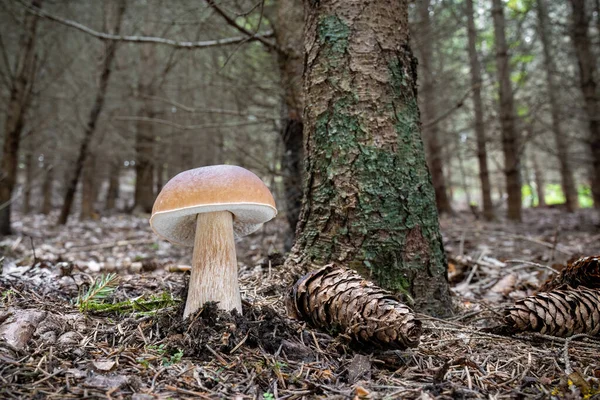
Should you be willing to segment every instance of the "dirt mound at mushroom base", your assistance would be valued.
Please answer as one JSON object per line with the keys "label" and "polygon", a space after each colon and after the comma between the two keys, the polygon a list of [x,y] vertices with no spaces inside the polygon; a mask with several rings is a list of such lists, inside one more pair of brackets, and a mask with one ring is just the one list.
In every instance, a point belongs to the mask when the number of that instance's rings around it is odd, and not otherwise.
{"label": "dirt mound at mushroom base", "polygon": [[156,329],[164,335],[166,347],[173,352],[182,351],[187,356],[194,356],[204,361],[217,357],[218,353],[229,354],[233,353],[243,346],[262,349],[271,354],[276,354],[283,349],[291,359],[304,358],[308,355],[298,349],[300,344],[298,338],[302,331],[302,327],[294,321],[281,316],[273,309],[267,306],[257,307],[244,304],[242,316],[235,309],[231,312],[219,310],[216,303],[210,302],[188,318],[182,319],[183,308],[161,315],[157,320]]}

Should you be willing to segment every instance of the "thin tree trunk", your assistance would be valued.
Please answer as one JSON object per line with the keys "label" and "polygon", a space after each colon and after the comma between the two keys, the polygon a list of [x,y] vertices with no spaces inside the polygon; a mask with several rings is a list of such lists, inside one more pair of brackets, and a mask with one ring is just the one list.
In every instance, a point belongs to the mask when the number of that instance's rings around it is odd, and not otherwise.
{"label": "thin tree trunk", "polygon": [[[83,141],[80,145],[78,155],[72,176],[68,183],[60,215],[58,220],[58,224],[62,225],[66,224],[73,202],[78,184],[85,161],[88,155],[88,149],[96,129],[96,125],[100,114],[104,105],[106,91],[111,73],[111,67],[115,54],[117,45],[117,41],[109,41],[105,43],[105,54],[101,69],[99,84],[91,111],[85,128]],[[125,10],[125,1],[121,0],[117,3],[109,2],[105,3],[105,20],[112,20],[114,27],[110,31],[115,34],[119,34],[121,26],[122,17]],[[110,9],[112,4],[117,4],[117,10],[112,14]]]}
{"label": "thin tree trunk", "polygon": [[95,161],[96,157],[94,154],[89,154],[85,162],[82,179],[81,192],[81,203],[80,220],[92,219],[94,212],[94,205],[96,197]]}
{"label": "thin tree trunk", "polygon": [[473,0],[466,0],[466,10],[468,22],[468,49],[470,66],[471,82],[473,89],[473,93],[472,97],[475,117],[475,129],[477,148],[477,156],[479,168],[479,177],[481,185],[481,196],[483,207],[483,215],[485,219],[489,221],[494,219],[494,207],[492,201],[490,180],[487,156],[487,141],[484,124],[484,116],[481,95],[481,91],[482,81],[479,61],[476,46],[477,38],[477,34],[474,17]]}
{"label": "thin tree trunk", "polygon": [[552,128],[556,145],[561,179],[561,185],[566,201],[566,207],[569,212],[573,212],[578,207],[578,199],[572,171],[569,158],[569,151],[568,144],[560,123],[561,117],[561,112],[557,97],[559,89],[556,82],[557,70],[550,43],[550,37],[548,21],[548,12],[545,4],[545,0],[537,0],[539,29],[544,55],[544,65],[548,92],[547,97],[550,104],[550,108],[552,120]]}
{"label": "thin tree trunk", "polygon": [[394,291],[410,294],[418,310],[435,315],[448,315],[451,311],[444,252],[440,234],[434,192],[427,166],[420,131],[420,120],[416,89],[416,61],[409,47],[407,0],[376,0],[369,2],[341,0],[322,0],[318,2],[306,1],[307,17],[304,39],[306,53],[304,79],[306,102],[304,117],[306,144],[305,195],[297,231],[297,239],[286,264],[306,267],[331,263],[344,264],[372,277],[381,285]]}
{"label": "thin tree trunk", "polygon": [[572,27],[573,39],[579,66],[580,76],[580,84],[585,102],[589,128],[589,141],[592,160],[592,173],[591,182],[592,194],[595,208],[600,209],[600,97],[595,76],[598,72],[596,64],[596,60],[591,49],[591,43],[588,31],[588,18],[585,8],[585,0],[570,0],[573,12],[573,23]]}
{"label": "thin tree trunk", "polygon": [[536,189],[537,196],[538,200],[538,207],[546,207],[545,196],[545,181],[543,171],[540,167],[534,150],[530,152],[534,174],[534,178]]}
{"label": "thin tree trunk", "polygon": [[500,109],[499,113],[502,133],[502,147],[504,155],[504,171],[506,179],[506,184],[508,209],[507,216],[510,220],[521,221],[522,202],[521,195],[520,162],[519,140],[515,125],[515,114],[514,99],[510,77],[510,70],[508,48],[505,35],[505,21],[502,0],[492,0],[493,6],[492,11],[495,35],[497,74],[499,85]]}
{"label": "thin tree trunk", "polygon": [[[284,177],[283,181],[285,190],[286,208],[286,217],[290,226],[292,239],[295,233],[302,202],[302,176],[304,152],[303,147],[303,126],[302,111],[303,107],[302,90],[302,73],[303,69],[302,46],[303,19],[304,11],[301,2],[294,0],[280,0],[276,2],[275,37],[277,46],[284,51],[278,53],[278,60],[284,99],[282,110],[282,126],[280,134],[284,148],[282,155],[282,170]],[[287,240],[289,244],[292,240]]]}
{"label": "thin tree trunk", "polygon": [[162,155],[156,155],[156,159],[157,159],[155,171],[156,177],[155,193],[160,193],[164,185],[164,161]]}
{"label": "thin tree trunk", "polygon": [[[5,118],[2,162],[0,168],[0,235],[11,235],[11,204],[13,192],[17,182],[18,157],[21,135],[28,106],[28,95],[32,85],[30,80],[34,66],[36,31],[38,18],[37,14],[26,13],[24,23],[24,32],[21,38],[21,42],[12,84],[7,107],[7,113]],[[32,0],[32,6],[40,8],[42,0]]]}
{"label": "thin tree trunk", "polygon": [[[430,0],[422,0],[417,3],[420,20],[420,35],[424,39],[420,41],[420,57],[419,61],[423,75],[421,81],[422,106],[421,111],[423,121],[430,121],[437,117],[436,97],[435,84],[433,73],[433,38],[434,34],[431,28],[431,20],[429,12]],[[447,193],[446,186],[446,182],[443,169],[443,163],[442,146],[440,142],[440,132],[437,124],[431,124],[423,128],[423,135],[428,149],[429,163],[432,178],[435,191],[437,208],[440,213],[452,213],[452,208]]]}
{"label": "thin tree trunk", "polygon": [[31,132],[30,134],[26,136],[30,136],[26,146],[26,153],[24,158],[25,170],[25,181],[23,187],[23,192],[24,196],[23,201],[23,214],[28,214],[32,211],[31,202],[31,197],[33,185],[34,175],[34,170],[36,162],[34,160],[34,144]]}
{"label": "thin tree trunk", "polygon": [[48,215],[52,210],[52,203],[54,180],[54,167],[50,161],[45,164],[45,175],[43,184],[42,189],[42,201],[41,214]]}
{"label": "thin tree trunk", "polygon": [[467,182],[466,170],[464,165],[464,161],[463,152],[461,144],[459,139],[457,145],[457,149],[456,153],[459,165],[461,183],[466,196],[467,206],[470,207],[472,203],[471,200],[470,190],[469,186]]}
{"label": "thin tree trunk", "polygon": [[119,187],[121,164],[118,160],[114,160],[110,165],[109,174],[109,183],[107,191],[106,198],[105,206],[107,210],[114,210],[116,206],[116,202],[118,198],[119,194]]}
{"label": "thin tree trunk", "polygon": [[[154,123],[140,120],[136,124],[136,159],[135,168],[136,176],[134,202],[134,208],[138,211],[147,213],[151,212],[154,201],[154,183],[153,179],[154,175]],[[145,84],[139,87],[139,93],[143,95],[142,106],[139,113],[141,117],[154,118],[154,114],[152,101],[147,97],[153,95],[153,89]],[[185,145],[190,146],[189,142]]]}

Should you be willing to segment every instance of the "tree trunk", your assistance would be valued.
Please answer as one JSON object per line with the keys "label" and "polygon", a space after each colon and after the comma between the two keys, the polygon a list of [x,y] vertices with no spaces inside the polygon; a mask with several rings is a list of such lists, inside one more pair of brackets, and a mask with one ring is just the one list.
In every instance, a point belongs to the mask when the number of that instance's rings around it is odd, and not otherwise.
{"label": "tree trunk", "polygon": [[115,160],[110,164],[109,175],[109,183],[107,191],[106,198],[105,206],[107,210],[114,210],[116,206],[116,202],[118,198],[119,194],[120,170],[121,164],[119,160]]}
{"label": "tree trunk", "polygon": [[[152,211],[155,196],[154,191],[154,154],[155,140],[154,123],[146,121],[140,120],[136,124],[136,160],[135,169],[136,175],[134,199],[134,209],[139,212],[148,213]],[[155,45],[151,44],[144,44],[139,46],[140,55],[139,70],[138,92],[141,102],[141,106],[138,112],[138,117],[151,119],[155,117],[156,115],[152,98],[155,94],[156,87],[155,86],[156,71],[155,54]],[[185,144],[190,147],[190,141]]]}
{"label": "tree trunk", "polygon": [[485,219],[489,221],[494,219],[494,207],[492,202],[490,181],[487,154],[487,141],[484,124],[484,116],[481,95],[481,89],[482,83],[479,59],[476,47],[477,39],[477,34],[474,17],[473,0],[466,0],[466,10],[468,22],[468,49],[470,66],[471,82],[473,89],[472,99],[474,108],[475,120],[475,129],[477,148],[477,156],[479,168],[479,177],[481,185],[481,196],[483,208],[483,215]]}
{"label": "tree trunk", "polygon": [[304,12],[301,2],[294,0],[280,0],[276,2],[275,37],[277,46],[284,51],[278,53],[278,60],[283,90],[284,101],[282,105],[282,125],[280,134],[284,147],[282,158],[283,181],[285,190],[286,216],[293,236],[296,229],[302,202],[302,167],[304,155],[303,148],[303,126],[302,111],[303,107],[302,90],[302,73],[303,69],[302,44],[303,21]]}
{"label": "tree trunk", "polygon": [[461,184],[466,197],[467,207],[470,207],[472,204],[470,190],[467,180],[467,175],[464,163],[463,151],[462,146],[459,139],[457,142],[457,148],[456,153],[458,161],[459,168],[460,174]]}
{"label": "tree trunk", "polygon": [[50,163],[45,163],[45,173],[44,180],[42,188],[42,202],[41,213],[45,215],[49,215],[52,210],[53,184],[54,186],[54,166]]}
{"label": "tree trunk", "polygon": [[[417,3],[420,20],[419,27],[419,32],[423,40],[420,41],[420,57],[419,61],[422,68],[421,70],[423,74],[421,81],[422,105],[421,110],[422,116],[422,120],[426,122],[435,119],[437,115],[435,84],[433,73],[433,33],[431,27],[431,21],[429,11],[430,0],[423,0]],[[435,123],[423,127],[423,134],[428,151],[430,169],[435,192],[437,208],[440,213],[452,213],[452,208],[447,194],[446,183],[443,168],[442,146],[439,139],[440,135],[438,125]]]}
{"label": "tree trunk", "polygon": [[546,207],[545,196],[545,181],[543,171],[540,167],[536,155],[535,150],[530,151],[531,158],[534,174],[534,178],[536,189],[537,196],[538,200],[538,207]]}
{"label": "tree trunk", "polygon": [[[146,213],[151,212],[154,201],[154,160],[154,123],[145,121],[138,121],[136,124],[136,157],[135,170],[136,176],[134,202],[134,208],[138,211]],[[138,114],[140,117],[153,118],[154,114],[152,100],[145,97],[142,102],[142,106]],[[153,94],[152,88],[144,84],[140,86],[139,91],[140,95],[149,96]],[[191,146],[188,141],[187,146]]]}
{"label": "tree trunk", "polygon": [[544,56],[544,64],[548,93],[547,93],[552,119],[552,129],[556,145],[561,179],[561,185],[566,201],[566,207],[569,212],[573,212],[578,206],[578,199],[572,171],[569,158],[569,153],[568,144],[560,123],[561,117],[561,112],[557,97],[556,98],[559,88],[556,82],[557,70],[550,43],[550,35],[548,25],[548,12],[545,4],[545,0],[537,0],[539,30],[543,48]]}
{"label": "tree trunk", "polygon": [[296,242],[286,263],[303,267],[335,263],[347,265],[364,274],[369,274],[381,285],[391,290],[410,294],[418,310],[436,315],[448,315],[451,311],[445,259],[439,228],[434,192],[427,166],[421,137],[416,87],[416,63],[409,46],[407,0],[377,0],[369,2],[341,0],[322,0],[318,2],[307,2],[307,19],[304,38],[306,68],[304,74],[306,104],[304,116],[306,143],[305,195],[298,225]]}
{"label": "tree trunk", "polygon": [[[0,235],[11,235],[11,207],[12,195],[17,181],[18,155],[21,136],[28,104],[28,94],[31,89],[31,84],[30,80],[34,66],[36,30],[38,18],[37,14],[25,13],[24,32],[21,38],[21,42],[14,75],[10,91],[4,128],[4,137],[2,161],[0,168]],[[42,0],[32,0],[32,6],[40,8]]]}
{"label": "tree trunk", "polygon": [[580,74],[580,85],[585,102],[589,128],[589,141],[592,160],[592,175],[591,182],[592,194],[595,208],[600,209],[600,98],[595,77],[598,73],[596,61],[591,49],[591,42],[588,33],[588,18],[585,8],[585,0],[570,0],[573,12],[573,24],[572,28],[573,40],[577,56]]}
{"label": "tree trunk", "polygon": [[34,174],[34,170],[36,162],[34,159],[34,143],[30,133],[26,136],[30,136],[26,146],[26,153],[24,158],[25,170],[25,181],[23,185],[23,214],[29,214],[32,208],[31,205],[31,195],[33,186]]}
{"label": "tree trunk", "polygon": [[[111,73],[111,67],[115,54],[117,45],[117,41],[107,41],[105,44],[105,53],[100,75],[99,84],[91,111],[85,128],[83,141],[80,145],[78,156],[71,179],[68,183],[60,215],[58,220],[58,224],[62,225],[66,224],[72,205],[77,187],[85,161],[88,155],[88,151],[89,145],[93,137],[98,119],[104,105],[106,91]],[[105,3],[105,25],[109,25],[106,20],[111,20],[114,25],[109,31],[115,34],[119,34],[123,15],[125,10],[125,1],[121,0],[116,3],[110,2]],[[117,10],[111,10],[113,5],[116,5]]]}
{"label": "tree trunk", "polygon": [[502,147],[504,155],[504,171],[506,179],[506,184],[508,209],[507,216],[510,220],[521,221],[522,202],[521,197],[520,158],[519,140],[515,125],[515,114],[514,99],[510,77],[510,70],[508,48],[505,35],[505,22],[502,0],[492,0],[493,4],[492,11],[495,35],[497,74],[499,85],[500,111],[499,111],[502,134]]}
{"label": "tree trunk", "polygon": [[155,193],[160,193],[164,185],[164,170],[165,172],[164,165],[165,163],[162,154],[160,155],[156,155],[156,157],[157,161],[155,170],[156,178]]}
{"label": "tree trunk", "polygon": [[94,212],[94,205],[96,197],[95,161],[96,157],[94,154],[89,154],[85,162],[83,173],[81,189],[81,203],[80,220],[92,219]]}

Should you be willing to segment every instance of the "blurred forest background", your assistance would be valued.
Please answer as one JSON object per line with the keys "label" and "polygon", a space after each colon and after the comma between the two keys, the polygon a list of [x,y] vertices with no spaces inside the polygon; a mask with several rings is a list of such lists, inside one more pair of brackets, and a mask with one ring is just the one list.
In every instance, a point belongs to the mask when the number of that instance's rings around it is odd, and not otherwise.
{"label": "blurred forest background", "polygon": [[[286,0],[260,2],[240,0],[223,2],[142,0],[117,2],[34,0],[1,0],[0,7],[0,119],[3,146],[0,193],[0,233],[10,233],[9,214],[15,228],[22,213],[56,213],[60,224],[70,218],[91,219],[117,211],[148,213],[163,183],[180,171],[205,165],[226,163],[237,164],[256,172],[273,190],[281,215],[295,226],[302,193],[302,49],[303,10],[301,2]],[[559,207],[569,210],[600,205],[600,92],[598,86],[600,58],[600,0],[452,0],[423,0],[410,3],[412,46],[419,61],[419,89],[422,129],[440,213],[466,209],[486,219],[505,217],[519,221],[522,207]]]}

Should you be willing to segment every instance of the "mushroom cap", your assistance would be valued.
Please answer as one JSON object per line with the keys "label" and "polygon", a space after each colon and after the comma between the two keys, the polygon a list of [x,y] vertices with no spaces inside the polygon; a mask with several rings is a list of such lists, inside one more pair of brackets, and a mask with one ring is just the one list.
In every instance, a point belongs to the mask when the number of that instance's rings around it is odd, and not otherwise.
{"label": "mushroom cap", "polygon": [[180,173],[167,182],[155,200],[150,221],[150,225],[156,234],[173,243],[193,247],[195,235],[197,214],[221,211],[230,211],[233,215],[233,221],[234,233],[236,237],[244,236],[259,229],[263,223],[268,221],[275,217],[277,213],[274,200],[269,190],[259,177],[253,173],[241,167],[229,165],[215,165],[188,170]]}

